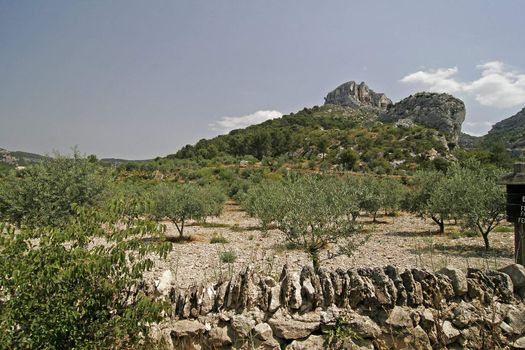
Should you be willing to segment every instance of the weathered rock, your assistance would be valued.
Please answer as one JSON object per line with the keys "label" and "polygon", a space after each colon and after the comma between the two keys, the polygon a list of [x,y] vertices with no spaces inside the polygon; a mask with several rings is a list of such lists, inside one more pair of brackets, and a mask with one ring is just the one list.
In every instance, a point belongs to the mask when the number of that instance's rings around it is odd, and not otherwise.
{"label": "weathered rock", "polygon": [[525,267],[521,265],[517,264],[511,264],[499,270],[499,271],[509,275],[512,280],[514,288],[516,289],[520,288],[525,287]]}
{"label": "weathered rock", "polygon": [[172,270],[165,270],[162,274],[159,280],[155,281],[155,285],[156,291],[159,295],[163,296],[167,296],[171,289],[173,282],[173,275],[171,271]]}
{"label": "weathered rock", "polygon": [[462,301],[453,311],[453,316],[452,323],[456,326],[460,328],[465,328],[479,319],[476,314],[476,308],[471,304]]}
{"label": "weathered rock", "polygon": [[213,327],[210,331],[208,335],[208,339],[209,345],[213,348],[218,348],[230,345],[232,344],[232,340],[228,334],[228,330],[227,327],[220,327],[216,326],[218,327]]}
{"label": "weathered rock", "polygon": [[195,337],[204,333],[205,329],[204,325],[198,321],[194,320],[181,320],[174,323],[171,330],[171,334],[172,338]]}
{"label": "weathered rock", "polygon": [[461,335],[460,331],[453,327],[452,323],[450,321],[446,320],[447,321],[444,321],[441,328],[443,336],[443,340],[447,345],[452,343],[457,340],[457,338]]}
{"label": "weathered rock", "polygon": [[451,279],[452,285],[454,289],[454,293],[458,296],[467,295],[468,289],[467,279],[465,273],[459,269],[452,267],[444,267],[438,272],[445,275]]}
{"label": "weathered rock", "polygon": [[280,307],[281,303],[280,304],[281,296],[281,286],[278,284],[271,288],[270,293],[269,303],[268,310],[270,312],[274,312]]}
{"label": "weathered rock", "polygon": [[412,317],[412,309],[405,307],[396,306],[392,310],[387,320],[386,319],[386,324],[395,328],[414,328],[414,323]]}
{"label": "weathered rock", "polygon": [[268,322],[277,337],[290,340],[297,339],[305,338],[320,327],[319,315],[317,321],[302,321],[293,319],[288,315],[283,314],[281,311],[277,311]]}
{"label": "weathered rock", "polygon": [[326,349],[326,339],[322,336],[316,335],[312,335],[307,338],[303,340],[294,340],[290,345],[285,348],[288,350],[321,350]]}
{"label": "weathered rock", "polygon": [[347,317],[348,324],[352,330],[358,334],[361,338],[368,339],[368,338],[372,339],[376,338],[381,334],[381,330],[377,324],[369,317],[360,315],[356,313],[350,313]]}
{"label": "weathered rock", "polygon": [[256,323],[252,318],[242,314],[238,315],[234,315],[231,320],[231,325],[233,330],[240,336],[246,338],[250,334],[251,330],[255,327]]}
{"label": "weathered rock", "polygon": [[410,306],[417,306],[423,304],[423,295],[422,291],[421,284],[415,280],[411,271],[407,270],[400,274],[401,276],[406,294],[407,304]]}
{"label": "weathered rock", "polygon": [[391,265],[387,265],[384,270],[385,274],[391,279],[397,292],[396,299],[396,305],[401,306],[405,306],[407,302],[407,292],[404,285],[403,286],[403,281],[399,272],[397,268]]}
{"label": "weathered rock", "polygon": [[262,340],[267,340],[272,338],[273,336],[273,332],[269,324],[265,323],[258,323],[254,328],[254,332],[257,337]]}
{"label": "weathered rock", "polygon": [[461,126],[465,118],[465,107],[462,101],[448,94],[443,94],[422,92],[406,98],[389,108],[387,112],[380,116],[380,120],[387,122],[411,121],[432,128],[436,129],[446,134],[448,142],[452,145],[457,145],[461,131]]}
{"label": "weathered rock", "polygon": [[372,90],[362,81],[359,85],[354,81],[349,81],[339,86],[325,97],[325,104],[332,104],[351,107],[361,107],[363,106],[384,109],[392,105],[392,101],[386,97],[383,93],[377,93]]}
{"label": "weathered rock", "polygon": [[411,347],[414,349],[428,350],[431,350],[432,348],[429,338],[427,334],[420,326],[416,326],[413,330],[411,336],[409,340],[409,344],[413,346]]}
{"label": "weathered rock", "polygon": [[515,334],[520,335],[525,333],[525,308],[519,308],[514,306],[510,306],[510,308],[506,315],[505,320],[513,330]]}
{"label": "weathered rock", "polygon": [[520,337],[522,338],[517,339],[512,345],[514,348],[519,349],[525,349],[525,337]]}

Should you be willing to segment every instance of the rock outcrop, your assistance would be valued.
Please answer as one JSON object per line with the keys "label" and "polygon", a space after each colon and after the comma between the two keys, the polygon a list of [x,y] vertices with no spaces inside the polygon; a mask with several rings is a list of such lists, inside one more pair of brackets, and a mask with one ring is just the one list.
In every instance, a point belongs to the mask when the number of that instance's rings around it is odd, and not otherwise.
{"label": "rock outcrop", "polygon": [[521,111],[514,115],[495,124],[484,138],[490,140],[495,140],[499,142],[503,142],[512,153],[516,156],[520,156],[525,155],[525,107]]}
{"label": "rock outcrop", "polygon": [[331,104],[349,107],[371,107],[386,110],[393,102],[382,93],[377,93],[372,90],[362,81],[359,85],[354,81],[349,81],[339,86],[328,94],[325,98],[325,104]]}
{"label": "rock outcrop", "polygon": [[300,272],[292,272],[285,266],[278,283],[273,278],[260,276],[249,268],[231,279],[208,287],[196,287],[186,291],[171,290],[169,298],[173,305],[172,314],[166,321],[153,327],[152,332],[157,338],[163,340],[167,348],[180,349],[220,348],[225,347],[237,349],[324,349],[328,348],[375,349],[430,349],[434,348],[467,349],[495,348],[496,344],[504,348],[521,342],[524,335],[525,306],[521,294],[524,287],[515,287],[516,271],[520,268],[513,265],[500,271],[484,271],[470,268],[466,273],[459,269],[445,268],[440,274],[418,269],[399,270],[393,266],[378,268],[339,269],[333,272],[322,270],[316,272],[310,267],[306,267]]}
{"label": "rock outcrop", "polygon": [[513,131],[517,129],[525,129],[525,107],[521,111],[516,114],[493,125],[489,133],[490,134]]}
{"label": "rock outcrop", "polygon": [[465,106],[463,101],[445,93],[441,94],[437,93],[421,92],[406,98],[397,103],[387,110],[384,114],[379,117],[381,121],[405,124],[415,123],[441,131],[446,135],[449,145],[453,146],[457,145],[461,131],[461,127],[465,117]]}

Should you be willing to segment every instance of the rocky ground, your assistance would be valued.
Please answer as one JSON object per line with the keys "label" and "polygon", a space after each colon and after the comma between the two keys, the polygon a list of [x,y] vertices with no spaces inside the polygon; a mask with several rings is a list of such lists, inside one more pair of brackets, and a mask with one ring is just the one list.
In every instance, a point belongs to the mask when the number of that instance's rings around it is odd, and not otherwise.
{"label": "rocky ground", "polygon": [[[146,276],[150,280],[158,280],[165,271],[170,270],[178,288],[184,289],[196,284],[210,284],[242,270],[250,263],[257,272],[267,275],[278,277],[284,264],[289,264],[292,271],[298,271],[309,262],[307,255],[299,250],[289,248],[278,230],[272,230],[266,234],[260,231],[257,220],[250,217],[233,202],[228,202],[221,217],[208,219],[205,224],[190,224],[183,235],[191,237],[191,241],[180,242],[173,245],[173,249],[166,259],[158,261],[154,270]],[[378,217],[379,223],[372,223],[368,216],[360,219],[365,235],[369,235],[367,242],[358,248],[352,257],[340,256],[328,260],[329,255],[335,251],[337,247],[329,246],[322,252],[322,266],[332,271],[339,267],[347,269],[357,267],[381,267],[391,264],[400,268],[424,268],[430,271],[436,271],[447,265],[451,265],[461,269],[471,267],[497,269],[513,262],[513,232],[491,232],[490,239],[493,250],[485,254],[482,237],[466,237],[460,234],[461,227],[450,225],[446,228],[450,233],[443,235],[435,234],[437,226],[428,220],[424,220],[405,213],[401,213],[394,217]],[[221,262],[221,252],[234,252],[236,259],[232,264]],[[168,224],[167,234],[174,238],[178,235],[175,228]],[[211,243],[212,238],[217,236],[226,238],[227,243]]]}

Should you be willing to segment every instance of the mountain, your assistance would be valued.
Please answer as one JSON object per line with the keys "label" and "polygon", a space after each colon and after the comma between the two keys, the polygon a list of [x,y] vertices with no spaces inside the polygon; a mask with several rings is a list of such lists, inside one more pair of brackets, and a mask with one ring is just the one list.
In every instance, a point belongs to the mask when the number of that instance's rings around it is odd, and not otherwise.
{"label": "mountain", "polygon": [[512,116],[494,124],[487,134],[482,136],[473,136],[462,133],[459,139],[459,144],[462,148],[469,149],[478,148],[488,150],[496,148],[501,148],[506,149],[514,158],[525,157],[525,107],[520,111]]}
{"label": "mountain", "polygon": [[485,142],[501,142],[516,156],[525,156],[525,107],[521,111],[516,114],[493,125],[490,131],[483,138]]}
{"label": "mountain", "polygon": [[394,105],[381,115],[380,120],[387,122],[391,122],[407,124],[415,123],[438,130],[446,135],[449,147],[453,148],[457,145],[461,132],[461,127],[465,117],[465,105],[461,100],[445,93],[438,93],[422,92],[410,96],[402,100]]}
{"label": "mountain", "polygon": [[188,145],[167,158],[202,158],[209,159],[220,156],[231,156],[238,157],[253,156],[259,159],[269,157],[294,162],[307,160],[339,167],[344,167],[356,170],[395,173],[411,172],[421,165],[441,167],[444,162],[454,159],[451,150],[457,142],[465,114],[464,102],[449,95],[428,93],[417,94],[394,104],[388,97],[371,89],[363,82],[358,84],[352,80],[339,86],[327,94],[324,105],[310,108],[243,129],[233,130],[229,134],[201,140],[194,145]]}
{"label": "mountain", "polygon": [[47,157],[37,154],[19,151],[10,151],[0,148],[0,163],[5,167],[10,167],[25,166],[37,162],[41,161]]}
{"label": "mountain", "polygon": [[354,81],[349,81],[339,86],[328,94],[325,98],[325,104],[331,104],[350,107],[366,107],[377,108],[383,110],[388,108],[393,103],[384,93],[377,93],[372,90],[362,81],[359,85]]}

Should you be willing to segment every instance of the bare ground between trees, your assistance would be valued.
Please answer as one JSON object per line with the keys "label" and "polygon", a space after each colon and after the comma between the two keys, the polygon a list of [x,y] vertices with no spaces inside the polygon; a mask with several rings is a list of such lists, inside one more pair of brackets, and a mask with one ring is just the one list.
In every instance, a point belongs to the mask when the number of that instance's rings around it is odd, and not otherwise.
{"label": "bare ground between trees", "polygon": [[[176,243],[166,259],[157,261],[155,268],[145,276],[147,280],[158,279],[164,271],[171,270],[177,288],[187,288],[197,284],[209,284],[240,271],[250,264],[258,271],[278,278],[284,264],[288,264],[294,270],[298,270],[310,262],[305,252],[288,247],[283,236],[277,229],[264,233],[259,230],[258,221],[250,217],[233,202],[228,202],[222,215],[217,218],[209,218],[205,224],[194,223],[185,228],[184,236],[191,236],[191,240]],[[461,228],[450,224],[446,228],[448,234],[442,235],[436,234],[437,226],[429,220],[424,220],[407,213],[398,213],[396,217],[378,217],[379,223],[373,223],[370,217],[363,217],[359,219],[365,232],[370,235],[368,241],[357,249],[352,257],[340,256],[330,259],[326,258],[337,249],[334,245],[326,247],[321,254],[321,266],[330,270],[341,268],[348,269],[354,267],[382,267],[389,264],[402,268],[422,267],[434,272],[447,264],[463,269],[470,267],[496,269],[513,262],[513,252],[514,236],[513,232],[492,232],[489,237],[491,242],[492,251],[485,252],[481,236],[471,237],[457,237]],[[232,265],[221,262],[220,254],[225,251],[233,251],[237,258]],[[178,234],[175,227],[166,222],[168,236],[174,239]],[[214,236],[224,237],[229,243],[209,243]]]}

